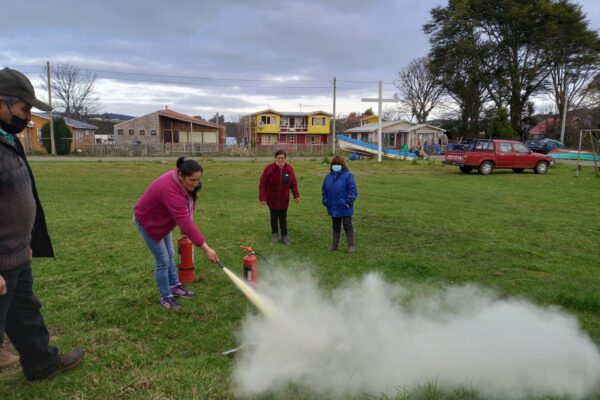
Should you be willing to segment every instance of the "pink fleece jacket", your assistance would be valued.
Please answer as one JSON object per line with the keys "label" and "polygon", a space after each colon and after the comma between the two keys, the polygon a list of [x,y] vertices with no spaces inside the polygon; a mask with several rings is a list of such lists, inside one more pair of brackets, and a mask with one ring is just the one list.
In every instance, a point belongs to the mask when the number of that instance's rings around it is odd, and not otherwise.
{"label": "pink fleece jacket", "polygon": [[177,168],[165,173],[152,182],[134,206],[134,213],[137,220],[154,241],[160,241],[178,225],[182,232],[197,246],[201,246],[206,240],[193,221],[193,212],[196,206],[195,202],[178,179]]}

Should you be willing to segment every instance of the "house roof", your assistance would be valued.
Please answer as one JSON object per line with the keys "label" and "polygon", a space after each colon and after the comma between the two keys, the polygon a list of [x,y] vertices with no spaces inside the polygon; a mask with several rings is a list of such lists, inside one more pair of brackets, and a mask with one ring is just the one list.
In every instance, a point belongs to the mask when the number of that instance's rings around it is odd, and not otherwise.
{"label": "house roof", "polygon": [[192,123],[211,127],[218,128],[224,128],[222,125],[194,117],[167,109],[157,111],[159,115],[181,121],[188,122],[192,122]]}
{"label": "house roof", "polygon": [[[395,132],[410,132],[425,127],[433,129],[439,131],[445,132],[445,130],[441,128],[426,124],[416,124],[412,122],[405,120],[397,120],[393,121],[388,121],[382,122],[382,130],[385,130],[386,133]],[[377,131],[379,126],[378,122],[352,128],[345,131],[345,132],[350,133],[369,133]]]}
{"label": "house roof", "polygon": [[[97,130],[98,128],[97,126],[85,123],[80,121],[65,117],[63,117],[64,120],[67,125],[73,128],[78,129]],[[32,114],[44,119],[48,120],[50,119],[49,114],[45,113],[42,113],[32,112]]]}

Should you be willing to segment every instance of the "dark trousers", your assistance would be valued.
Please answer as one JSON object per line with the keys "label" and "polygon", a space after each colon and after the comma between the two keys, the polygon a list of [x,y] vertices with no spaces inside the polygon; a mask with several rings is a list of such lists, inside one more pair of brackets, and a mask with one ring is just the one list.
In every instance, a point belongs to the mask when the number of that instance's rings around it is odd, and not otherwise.
{"label": "dark trousers", "polygon": [[276,209],[270,208],[270,220],[272,233],[274,234],[278,233],[278,225],[279,225],[281,232],[282,237],[287,235],[287,209]]}
{"label": "dark trousers", "polygon": [[40,311],[41,304],[33,292],[33,279],[30,261],[24,265],[15,269],[5,270],[0,270],[0,274],[7,283],[7,293],[0,297],[0,331],[5,332],[20,355],[20,360],[25,376],[29,379],[34,379],[46,376],[59,366],[58,348],[49,345],[49,334]]}
{"label": "dark trousers", "polygon": [[349,216],[345,217],[332,217],[332,227],[333,231],[340,233],[342,224],[343,224],[344,230],[347,233],[353,230],[352,221],[352,216]]}

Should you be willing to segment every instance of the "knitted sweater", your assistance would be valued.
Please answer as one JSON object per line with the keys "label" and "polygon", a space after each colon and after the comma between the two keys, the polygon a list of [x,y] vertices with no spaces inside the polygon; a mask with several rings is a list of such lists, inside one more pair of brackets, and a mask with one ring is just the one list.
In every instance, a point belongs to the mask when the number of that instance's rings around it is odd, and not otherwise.
{"label": "knitted sweater", "polygon": [[0,138],[0,268],[5,270],[16,268],[24,264],[29,260],[31,235],[36,215],[36,206],[32,191],[30,177],[24,161],[18,154],[16,148],[3,138]]}

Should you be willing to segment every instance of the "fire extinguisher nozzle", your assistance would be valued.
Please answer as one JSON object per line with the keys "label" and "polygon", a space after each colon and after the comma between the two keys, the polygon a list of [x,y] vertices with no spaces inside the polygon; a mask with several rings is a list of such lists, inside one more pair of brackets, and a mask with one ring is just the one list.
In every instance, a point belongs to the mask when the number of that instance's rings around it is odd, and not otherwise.
{"label": "fire extinguisher nozzle", "polygon": [[225,267],[220,261],[221,260],[216,260],[217,265],[222,269],[226,268]]}

